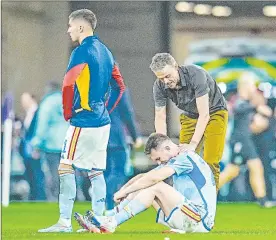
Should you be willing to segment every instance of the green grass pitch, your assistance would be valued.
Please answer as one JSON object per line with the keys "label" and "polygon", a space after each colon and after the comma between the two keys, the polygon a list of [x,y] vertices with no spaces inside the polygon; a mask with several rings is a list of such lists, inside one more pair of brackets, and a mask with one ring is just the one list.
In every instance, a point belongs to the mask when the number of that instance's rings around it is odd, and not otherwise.
{"label": "green grass pitch", "polygon": [[[161,234],[160,232],[166,228],[161,225],[155,223],[155,213],[152,208],[124,224],[120,226],[114,234],[100,234],[78,233],[37,233],[38,229],[50,226],[56,222],[58,217],[58,203],[11,203],[8,208],[2,208],[2,239],[7,240],[24,240],[43,240],[47,239],[51,240],[62,239],[71,240],[76,239],[80,240],[85,239],[104,239],[125,240],[129,239],[138,240],[164,240],[165,237],[169,237],[172,240],[176,239],[199,240],[237,240],[253,240],[257,239],[264,240],[276,240],[276,208],[272,209],[261,209],[258,205],[249,203],[247,204],[218,204],[216,222],[215,227],[211,233],[205,234],[187,234],[183,235],[173,234]],[[74,210],[83,213],[90,207],[90,203],[75,203]],[[75,232],[78,228],[77,223],[73,219],[73,226]]]}

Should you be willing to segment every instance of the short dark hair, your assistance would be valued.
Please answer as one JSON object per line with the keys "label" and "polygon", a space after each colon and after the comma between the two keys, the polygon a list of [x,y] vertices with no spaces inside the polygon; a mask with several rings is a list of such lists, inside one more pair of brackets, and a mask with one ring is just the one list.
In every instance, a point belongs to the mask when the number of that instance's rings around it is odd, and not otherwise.
{"label": "short dark hair", "polygon": [[156,149],[164,142],[171,139],[169,137],[163,134],[159,133],[152,133],[149,137],[147,141],[145,146],[144,153],[147,155],[151,154],[152,149]]}
{"label": "short dark hair", "polygon": [[95,30],[97,24],[97,20],[96,16],[91,10],[87,9],[80,9],[75,11],[74,11],[69,15],[69,19],[82,19],[89,23],[93,31]]}
{"label": "short dark hair", "polygon": [[150,68],[153,72],[160,71],[167,65],[173,66],[177,65],[177,64],[175,60],[172,56],[171,54],[167,53],[157,53],[152,59],[152,61],[150,65]]}

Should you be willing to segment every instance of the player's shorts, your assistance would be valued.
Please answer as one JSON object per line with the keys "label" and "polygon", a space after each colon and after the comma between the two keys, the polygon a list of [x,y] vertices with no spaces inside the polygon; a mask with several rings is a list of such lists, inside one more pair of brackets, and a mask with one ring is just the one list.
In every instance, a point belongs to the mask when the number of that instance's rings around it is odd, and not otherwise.
{"label": "player's shorts", "polygon": [[198,208],[193,205],[190,201],[185,198],[183,198],[183,202],[178,206],[172,210],[172,211],[167,218],[164,213],[161,209],[161,208],[158,210],[157,215],[156,222],[162,224],[171,228],[179,230],[187,233],[196,232],[206,233],[210,231],[210,229],[205,228],[199,211]]}
{"label": "player's shorts", "polygon": [[93,170],[106,170],[106,151],[109,138],[110,128],[110,124],[104,126],[96,128],[83,128],[71,126],[69,128],[67,131],[62,150],[61,158],[60,163],[65,164],[71,165],[75,168],[88,171]]}
{"label": "player's shorts", "polygon": [[256,147],[252,139],[250,138],[245,138],[243,139],[237,139],[236,141],[231,143],[231,152],[232,154],[231,159],[231,163],[237,165],[241,165],[246,164],[247,161],[253,159],[259,158],[258,154],[256,150]]}

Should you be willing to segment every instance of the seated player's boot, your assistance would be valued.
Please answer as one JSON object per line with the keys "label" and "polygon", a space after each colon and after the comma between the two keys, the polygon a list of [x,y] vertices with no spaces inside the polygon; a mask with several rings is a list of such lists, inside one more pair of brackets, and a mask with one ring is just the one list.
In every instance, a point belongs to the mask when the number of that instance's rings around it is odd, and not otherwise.
{"label": "seated player's boot", "polygon": [[173,228],[166,230],[162,231],[163,234],[185,234],[186,232],[182,230],[174,229]]}
{"label": "seated player's boot", "polygon": [[77,230],[78,233],[83,232],[84,232],[101,233],[100,229],[95,226],[95,225],[91,223],[85,215],[84,216],[76,212],[74,215],[74,217],[75,219],[82,228],[82,229]]}
{"label": "seated player's boot", "polygon": [[102,233],[111,233],[115,232],[117,225],[116,221],[114,216],[99,216],[95,215],[92,211],[88,211],[86,214],[86,216],[92,224],[93,224],[100,229]]}
{"label": "seated player's boot", "polygon": [[66,234],[66,232],[70,233],[68,232],[73,232],[73,230],[71,226],[67,227],[69,226],[65,226],[58,222],[59,223],[57,223],[54,225],[44,229],[40,229],[37,231],[43,233],[56,232],[54,233],[59,232],[65,232]]}
{"label": "seated player's boot", "polygon": [[107,210],[104,212],[104,216],[113,216],[117,213],[119,212],[114,209],[110,209],[112,210]]}
{"label": "seated player's boot", "polygon": [[79,229],[75,232],[80,233],[89,232],[89,230],[82,228]]}

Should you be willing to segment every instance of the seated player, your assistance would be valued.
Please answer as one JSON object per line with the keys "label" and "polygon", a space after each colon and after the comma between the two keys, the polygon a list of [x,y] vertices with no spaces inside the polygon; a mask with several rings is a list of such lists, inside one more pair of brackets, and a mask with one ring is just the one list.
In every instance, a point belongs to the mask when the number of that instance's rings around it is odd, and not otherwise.
{"label": "seated player", "polygon": [[[170,138],[165,135],[157,133],[152,133],[146,143],[145,152],[154,161],[160,165],[158,167],[144,174],[138,175],[132,179],[114,195],[114,201],[120,204],[113,210],[114,216],[98,216],[89,210],[85,216],[75,212],[75,217],[79,224],[91,232],[114,232],[117,226],[128,220],[143,211],[152,206],[157,210],[157,217],[156,222],[172,228],[172,231],[180,233],[197,232],[208,232],[213,228],[216,210],[216,187],[214,177],[212,172],[208,165],[199,155],[192,151],[180,152],[179,146],[173,143]],[[173,186],[162,181],[172,176]]]}

